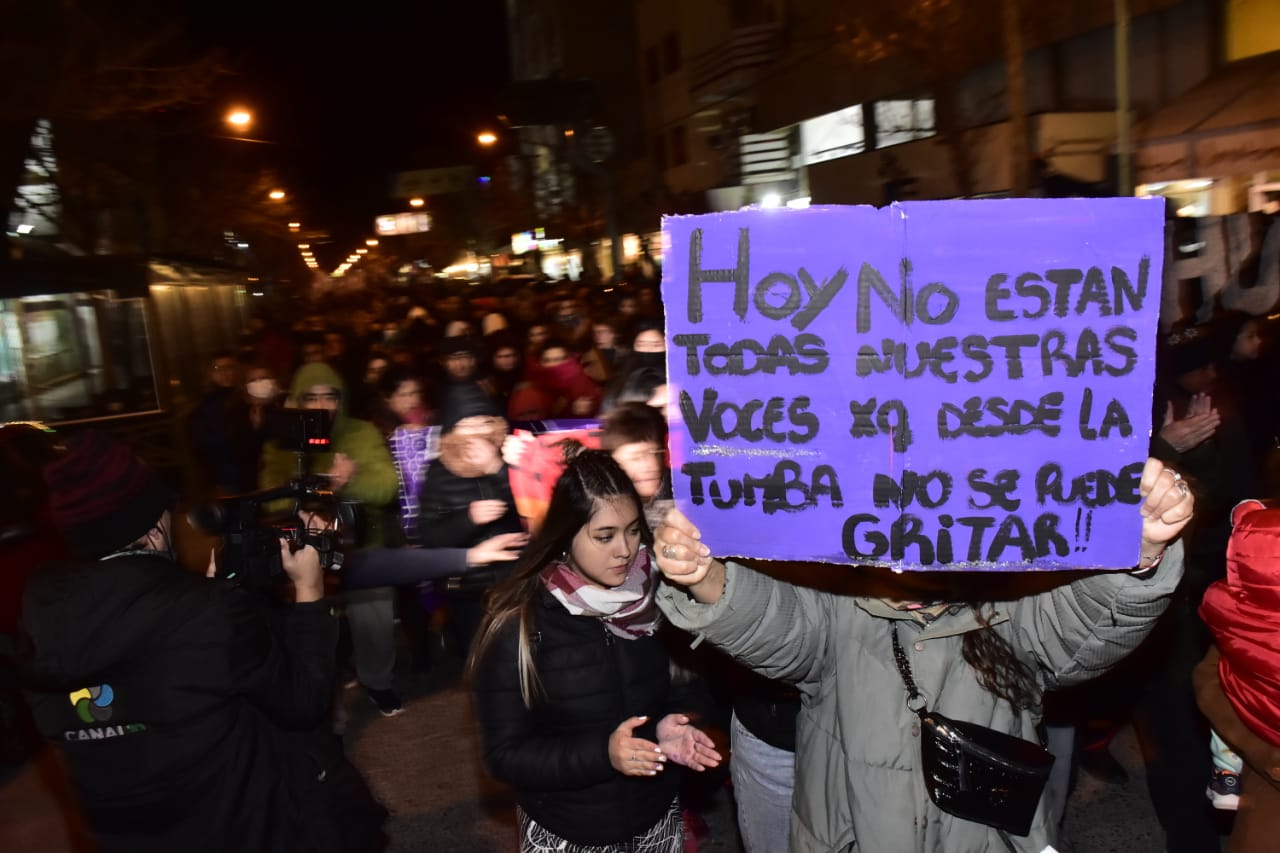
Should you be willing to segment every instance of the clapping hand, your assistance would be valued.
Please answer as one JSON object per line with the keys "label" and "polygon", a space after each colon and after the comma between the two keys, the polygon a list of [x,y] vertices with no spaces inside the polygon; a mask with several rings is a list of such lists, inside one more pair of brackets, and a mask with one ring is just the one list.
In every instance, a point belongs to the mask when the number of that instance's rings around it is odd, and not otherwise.
{"label": "clapping hand", "polygon": [[1183,453],[1199,445],[1213,436],[1221,422],[1220,414],[1212,405],[1211,399],[1208,394],[1198,393],[1191,398],[1186,414],[1180,419],[1175,417],[1172,401],[1167,406],[1163,424],[1158,435],[1173,447],[1178,453]]}
{"label": "clapping hand", "polygon": [[701,771],[718,766],[722,758],[710,737],[694,726],[687,714],[668,714],[657,725],[658,745],[661,752],[675,762],[696,771]]}
{"label": "clapping hand", "polygon": [[662,770],[667,759],[658,745],[646,739],[634,736],[633,731],[648,719],[647,715],[627,718],[614,731],[609,738],[609,755],[612,766],[620,773],[630,776],[653,776]]}

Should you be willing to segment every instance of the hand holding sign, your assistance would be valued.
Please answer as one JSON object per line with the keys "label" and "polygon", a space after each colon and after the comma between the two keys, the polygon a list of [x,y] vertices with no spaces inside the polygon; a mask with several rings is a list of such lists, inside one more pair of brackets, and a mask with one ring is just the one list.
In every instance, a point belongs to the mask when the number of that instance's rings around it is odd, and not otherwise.
{"label": "hand holding sign", "polygon": [[1164,550],[1181,532],[1194,514],[1194,495],[1182,477],[1157,459],[1149,457],[1144,468],[1140,485],[1140,492],[1145,498],[1141,508],[1143,518],[1142,548],[1139,568],[1147,568],[1157,562]]}
{"label": "hand holding sign", "polygon": [[674,508],[669,511],[654,536],[655,563],[664,576],[671,582],[688,588],[691,594],[701,603],[710,604],[719,600],[724,588],[725,567],[712,557],[710,548],[700,541],[700,534],[696,528],[680,510]]}

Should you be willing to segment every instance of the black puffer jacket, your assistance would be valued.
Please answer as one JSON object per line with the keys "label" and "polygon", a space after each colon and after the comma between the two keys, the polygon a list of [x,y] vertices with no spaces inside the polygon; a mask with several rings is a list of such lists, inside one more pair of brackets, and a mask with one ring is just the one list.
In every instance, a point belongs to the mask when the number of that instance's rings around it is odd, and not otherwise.
{"label": "black puffer jacket", "polygon": [[[337,625],[325,601],[290,605],[269,614],[262,601],[241,589],[191,574],[159,555],[137,554],[95,563],[54,563],[34,572],[24,594],[22,622],[33,649],[22,674],[30,707],[42,733],[62,751],[94,838],[102,851],[259,851],[263,853],[306,853],[381,849],[380,810],[328,734],[314,735],[328,710],[334,677]],[[369,808],[356,816],[356,799]]]}
{"label": "black puffer jacket", "polygon": [[682,769],[670,761],[656,777],[625,777],[611,766],[607,742],[618,725],[631,716],[647,715],[649,719],[634,735],[656,741],[656,723],[669,712],[697,712],[700,695],[696,686],[672,686],[668,658],[662,640],[656,637],[628,640],[612,635],[597,618],[571,615],[555,598],[540,588],[535,618],[534,657],[543,692],[528,709],[520,696],[517,666],[517,623],[513,620],[488,649],[476,673],[475,688],[486,766],[494,777],[516,789],[518,803],[536,822],[560,836],[579,844],[602,845],[624,842],[653,826],[663,815],[679,791]]}
{"label": "black puffer jacket", "polygon": [[[420,496],[420,519],[421,545],[431,548],[470,548],[498,534],[519,532],[523,529],[515,506],[506,465],[498,473],[473,477],[461,477],[449,470],[444,464],[432,463],[428,468]],[[499,518],[478,526],[469,518],[470,503],[482,500],[501,500],[507,504],[507,512]]]}

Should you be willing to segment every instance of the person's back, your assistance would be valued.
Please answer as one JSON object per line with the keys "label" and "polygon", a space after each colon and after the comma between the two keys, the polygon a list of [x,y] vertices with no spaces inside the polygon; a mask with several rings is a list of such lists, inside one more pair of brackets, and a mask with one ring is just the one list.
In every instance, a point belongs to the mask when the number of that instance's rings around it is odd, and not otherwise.
{"label": "person's back", "polygon": [[89,826],[104,850],[316,850],[289,788],[315,775],[298,740],[322,719],[328,707],[336,635],[323,603],[309,605],[320,613],[288,613],[284,633],[293,647],[287,653],[269,629],[266,611],[244,591],[186,573],[162,555],[138,553],[99,563],[66,562],[48,565],[33,576],[26,591],[23,622],[36,650],[27,672],[29,702],[41,732],[63,750]]}
{"label": "person's back", "polygon": [[279,562],[293,589],[293,602],[271,606],[274,596],[188,573],[175,562],[170,490],[128,447],[103,433],[87,432],[44,469],[54,521],[75,559],[42,565],[30,576],[23,594],[21,680],[39,730],[63,753],[91,833],[103,851],[373,851],[381,848],[380,823],[385,816],[328,735],[313,736],[328,708],[334,679],[337,625],[325,597],[319,554],[310,545],[294,553],[282,539]]}

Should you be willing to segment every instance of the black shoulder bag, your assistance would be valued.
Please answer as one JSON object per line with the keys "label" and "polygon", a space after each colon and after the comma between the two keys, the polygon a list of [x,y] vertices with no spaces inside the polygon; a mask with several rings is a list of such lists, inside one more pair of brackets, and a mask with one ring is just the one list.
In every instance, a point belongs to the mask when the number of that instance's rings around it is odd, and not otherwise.
{"label": "black shoulder bag", "polygon": [[918,715],[921,721],[921,762],[928,794],[938,807],[951,815],[995,828],[1011,852],[1016,850],[1007,833],[1019,836],[1028,835],[1055,757],[1039,744],[982,726],[953,720],[939,713],[929,711],[915,684],[907,657],[899,641],[895,623],[892,627],[892,640],[895,659],[908,693],[907,707]]}

